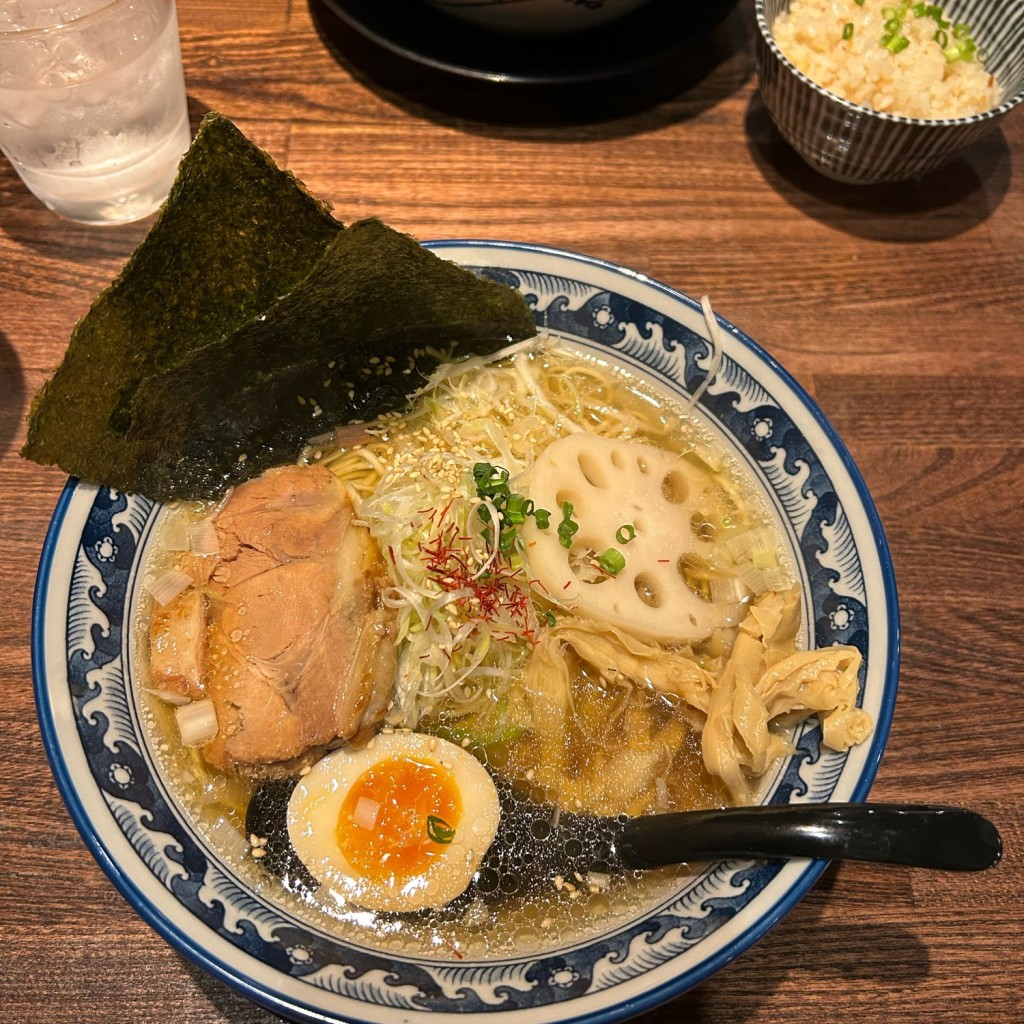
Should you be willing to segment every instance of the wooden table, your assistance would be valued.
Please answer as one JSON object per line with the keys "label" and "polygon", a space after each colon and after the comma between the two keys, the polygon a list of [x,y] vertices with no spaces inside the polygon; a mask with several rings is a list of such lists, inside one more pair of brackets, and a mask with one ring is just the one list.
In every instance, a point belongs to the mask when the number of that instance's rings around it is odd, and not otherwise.
{"label": "wooden table", "polygon": [[[1020,633],[1024,610],[1024,449],[1021,441],[1024,299],[1024,117],[1019,116],[939,173],[907,185],[858,190],[829,183],[804,167],[774,131],[756,93],[751,4],[742,2],[695,64],[675,67],[676,80],[648,80],[652,95],[597,91],[590,106],[608,117],[573,116],[553,92],[437,82],[413,67],[378,82],[357,38],[317,30],[306,3],[255,0],[179,0],[179,16],[192,114],[219,109],[334,206],[344,222],[375,213],[419,238],[472,237],[523,240],[572,249],[630,266],[692,294],[709,293],[719,311],[765,345],[811,391],[849,446],[877,502],[895,560],[903,619],[903,673],[892,736],[872,796],[880,800],[958,802],[987,813],[1002,831],[1007,853],[998,869],[972,877],[853,865],[833,866],[793,912],[759,944],[705,984],[643,1019],[651,1022],[980,1022],[1024,1020],[1020,959],[1024,922]],[[63,476],[18,459],[28,401],[60,358],[70,329],[148,229],[148,224],[97,230],[64,222],[38,205],[5,162],[0,167],[0,425],[3,600],[0,604],[0,673],[4,691],[0,764],[0,1015],[6,1023],[230,1022],[260,1024],[275,1019],[178,956],[129,909],[83,846],[51,779],[35,719],[29,652],[30,607],[38,553]]]}

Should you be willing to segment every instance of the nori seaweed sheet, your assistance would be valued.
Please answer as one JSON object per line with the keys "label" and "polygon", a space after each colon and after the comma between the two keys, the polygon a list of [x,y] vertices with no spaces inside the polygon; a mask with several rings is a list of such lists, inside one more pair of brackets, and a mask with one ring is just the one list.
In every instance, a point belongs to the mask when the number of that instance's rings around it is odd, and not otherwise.
{"label": "nori seaweed sheet", "polygon": [[329,205],[313,198],[291,174],[281,170],[225,117],[213,113],[204,118],[156,222],[112,284],[95,299],[88,313],[75,326],[62,364],[33,400],[23,456],[43,464],[53,464],[87,480],[134,490],[139,455],[125,441],[132,398],[140,380],[174,366],[204,346],[223,340],[307,276],[342,225],[331,216]]}
{"label": "nori seaweed sheet", "polygon": [[140,477],[142,493],[158,498],[211,496],[278,463],[295,460],[308,438],[338,424],[367,419],[404,405],[407,397],[438,364],[437,351],[455,345],[455,354],[487,354],[537,332],[533,317],[521,296],[508,286],[486,281],[422,248],[415,240],[372,218],[352,225],[335,238],[312,273],[262,317],[243,326],[230,338],[200,350],[172,370],[143,381],[135,395],[129,439],[149,453]]}
{"label": "nori seaweed sheet", "polygon": [[367,419],[401,406],[438,362],[435,351],[454,345],[458,354],[485,354],[536,332],[532,314],[515,289],[475,277],[373,219],[346,229],[290,173],[281,170],[222,116],[211,113],[203,121],[156,223],[118,276],[75,327],[63,363],[33,401],[23,455],[85,479],[161,500],[211,497],[273,465],[295,460],[307,438],[338,424]]}

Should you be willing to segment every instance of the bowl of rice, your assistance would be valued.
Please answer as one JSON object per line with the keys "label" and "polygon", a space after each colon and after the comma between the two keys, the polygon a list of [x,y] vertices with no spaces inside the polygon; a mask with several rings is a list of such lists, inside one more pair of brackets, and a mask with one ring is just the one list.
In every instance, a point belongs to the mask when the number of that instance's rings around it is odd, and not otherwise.
{"label": "bowl of rice", "polygon": [[855,185],[906,180],[929,172],[991,131],[1024,97],[1024,2],[1020,0],[954,0],[944,5],[891,0],[755,0],[761,97],[781,134],[812,167],[831,178]]}

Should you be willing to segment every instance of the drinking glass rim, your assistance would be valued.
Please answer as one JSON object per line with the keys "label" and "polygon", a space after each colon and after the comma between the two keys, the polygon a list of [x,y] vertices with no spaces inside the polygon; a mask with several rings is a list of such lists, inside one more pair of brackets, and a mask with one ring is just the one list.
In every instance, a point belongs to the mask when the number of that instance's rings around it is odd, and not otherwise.
{"label": "drinking glass rim", "polygon": [[[91,21],[96,20],[113,8],[139,2],[139,0],[108,0],[108,2],[94,10],[73,19],[49,25],[26,28],[0,30],[0,41],[44,36],[57,33],[66,29],[76,28]],[[174,0],[169,0],[170,4],[174,5]]]}

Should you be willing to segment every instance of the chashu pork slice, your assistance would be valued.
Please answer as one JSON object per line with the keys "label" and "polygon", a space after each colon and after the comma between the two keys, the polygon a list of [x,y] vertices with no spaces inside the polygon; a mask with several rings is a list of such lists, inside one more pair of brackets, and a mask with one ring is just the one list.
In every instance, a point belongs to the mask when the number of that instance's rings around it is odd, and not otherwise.
{"label": "chashu pork slice", "polygon": [[221,553],[206,585],[208,614],[204,671],[205,689],[215,708],[220,731],[202,750],[214,765],[263,764],[290,760],[315,747],[350,738],[380,720],[391,691],[396,669],[395,613],[380,600],[388,581],[381,555],[365,527],[356,524],[352,491],[325,468],[291,466],[274,469],[238,487],[214,518]]}

